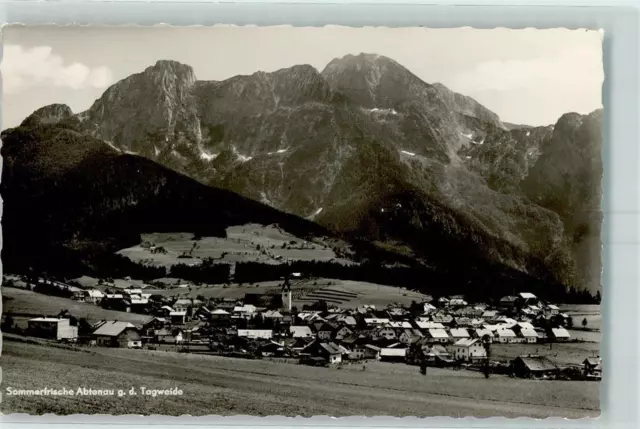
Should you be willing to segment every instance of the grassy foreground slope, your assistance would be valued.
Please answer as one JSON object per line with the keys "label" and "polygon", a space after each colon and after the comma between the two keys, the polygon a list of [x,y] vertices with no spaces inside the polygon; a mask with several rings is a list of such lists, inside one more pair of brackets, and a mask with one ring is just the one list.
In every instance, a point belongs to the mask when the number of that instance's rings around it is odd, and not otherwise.
{"label": "grassy foreground slope", "polygon": [[[177,387],[183,391],[183,396],[155,397],[138,395],[122,397],[24,397],[4,395],[1,411],[6,414],[19,412],[69,414],[76,413],[194,415],[330,415],[334,416],[363,415],[482,417],[498,416],[513,417],[559,417],[578,418],[599,415],[599,383],[540,381],[525,381],[499,376],[486,380],[480,374],[463,371],[459,372],[430,368],[427,377],[418,376],[418,368],[410,366],[378,363],[368,364],[364,372],[359,365],[340,370],[262,361],[248,361],[191,354],[94,348],[85,350],[70,350],[31,344],[9,340],[5,341],[2,360],[4,375],[3,388],[32,389],[48,387],[75,389],[82,386],[95,389],[125,389],[145,387],[151,389],[167,389]],[[46,357],[47,365],[45,371],[42,362]]]}

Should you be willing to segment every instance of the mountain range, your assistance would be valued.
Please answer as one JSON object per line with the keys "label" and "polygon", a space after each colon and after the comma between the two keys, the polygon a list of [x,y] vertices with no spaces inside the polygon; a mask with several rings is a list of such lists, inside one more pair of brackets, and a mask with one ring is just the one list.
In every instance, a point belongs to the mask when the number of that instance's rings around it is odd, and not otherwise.
{"label": "mountain range", "polygon": [[[232,217],[283,221],[309,233],[336,234],[346,240],[359,240],[406,261],[434,269],[474,269],[481,263],[497,264],[540,280],[594,290],[600,288],[601,252],[600,246],[602,177],[602,109],[587,115],[567,112],[553,125],[538,127],[508,124],[472,98],[453,92],[440,83],[428,84],[390,58],[369,53],[334,59],[321,72],[308,65],[214,81],[198,81],[192,67],[165,59],[110,86],[88,110],[75,114],[65,105],[46,106],[36,111],[17,128],[3,132],[5,224],[12,215],[10,200],[24,183],[44,179],[29,190],[50,199],[79,182],[90,184],[62,200],[72,206],[71,198],[89,198],[92,213],[107,204],[102,190],[117,182],[119,202],[129,182],[148,193],[167,181],[180,184],[162,196],[162,204],[136,213],[136,222],[153,226],[154,212],[169,209],[177,224],[227,222]],[[100,231],[119,232],[111,223],[132,215],[115,204],[111,215],[100,215],[102,222],[89,225],[94,236]],[[62,219],[46,219],[50,227],[60,222],[73,230],[72,217],[61,213]],[[201,204],[184,206],[187,189]],[[49,179],[61,169],[65,170],[60,187]],[[221,210],[226,214],[220,218],[208,216]]]}

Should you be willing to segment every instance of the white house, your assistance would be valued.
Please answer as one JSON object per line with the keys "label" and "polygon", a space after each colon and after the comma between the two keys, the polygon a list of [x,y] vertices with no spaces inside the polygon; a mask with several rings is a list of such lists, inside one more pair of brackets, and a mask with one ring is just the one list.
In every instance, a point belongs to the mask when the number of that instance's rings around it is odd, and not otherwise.
{"label": "white house", "polygon": [[553,335],[549,336],[556,341],[567,341],[570,339],[570,335],[568,331],[564,328],[560,327],[559,328],[555,328],[551,329],[551,334]]}
{"label": "white house", "polygon": [[252,339],[271,339],[273,336],[273,331],[270,329],[238,329],[237,333],[238,337],[244,337]]}
{"label": "white house", "polygon": [[479,339],[462,339],[453,344],[453,357],[458,360],[469,361],[476,359],[484,358],[487,356],[486,351],[482,343]]}
{"label": "white house", "polygon": [[518,342],[517,337],[514,331],[510,329],[502,328],[504,329],[497,329],[495,332],[495,340],[500,343],[513,343]]}
{"label": "white house", "polygon": [[430,338],[432,342],[439,342],[444,343],[449,342],[450,338],[445,329],[430,329],[428,330],[429,338]]}

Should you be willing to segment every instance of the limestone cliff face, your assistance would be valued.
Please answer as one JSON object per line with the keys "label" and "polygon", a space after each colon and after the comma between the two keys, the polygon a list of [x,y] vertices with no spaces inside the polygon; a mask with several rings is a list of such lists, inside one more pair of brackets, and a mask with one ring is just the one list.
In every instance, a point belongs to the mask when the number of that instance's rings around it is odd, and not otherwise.
{"label": "limestone cliff face", "polygon": [[579,271],[585,252],[599,253],[599,243],[583,230],[596,231],[595,220],[582,221],[580,212],[597,213],[602,171],[599,136],[601,111],[585,117],[574,114],[565,115],[552,127],[528,127],[502,123],[498,116],[471,98],[455,93],[441,84],[428,84],[391,59],[367,53],[334,59],[321,72],[305,64],[269,73],[261,72],[220,81],[198,81],[190,66],[164,60],[111,86],[87,111],[72,116],[66,108],[53,105],[35,112],[29,121],[59,121],[73,125],[76,131],[102,140],[119,151],[136,153],[209,185],[230,190],[252,199],[343,232],[408,252],[427,265],[439,256],[439,249],[452,243],[450,258],[467,247],[487,258],[546,279],[571,284],[599,284],[599,276]]}

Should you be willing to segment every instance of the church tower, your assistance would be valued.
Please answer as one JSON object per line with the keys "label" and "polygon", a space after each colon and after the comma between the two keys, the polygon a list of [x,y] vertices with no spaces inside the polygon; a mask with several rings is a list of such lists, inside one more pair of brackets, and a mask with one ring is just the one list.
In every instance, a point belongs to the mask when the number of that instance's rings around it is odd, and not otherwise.
{"label": "church tower", "polygon": [[283,305],[283,309],[291,311],[292,307],[292,300],[291,287],[289,279],[289,275],[287,272],[285,275],[281,293]]}

